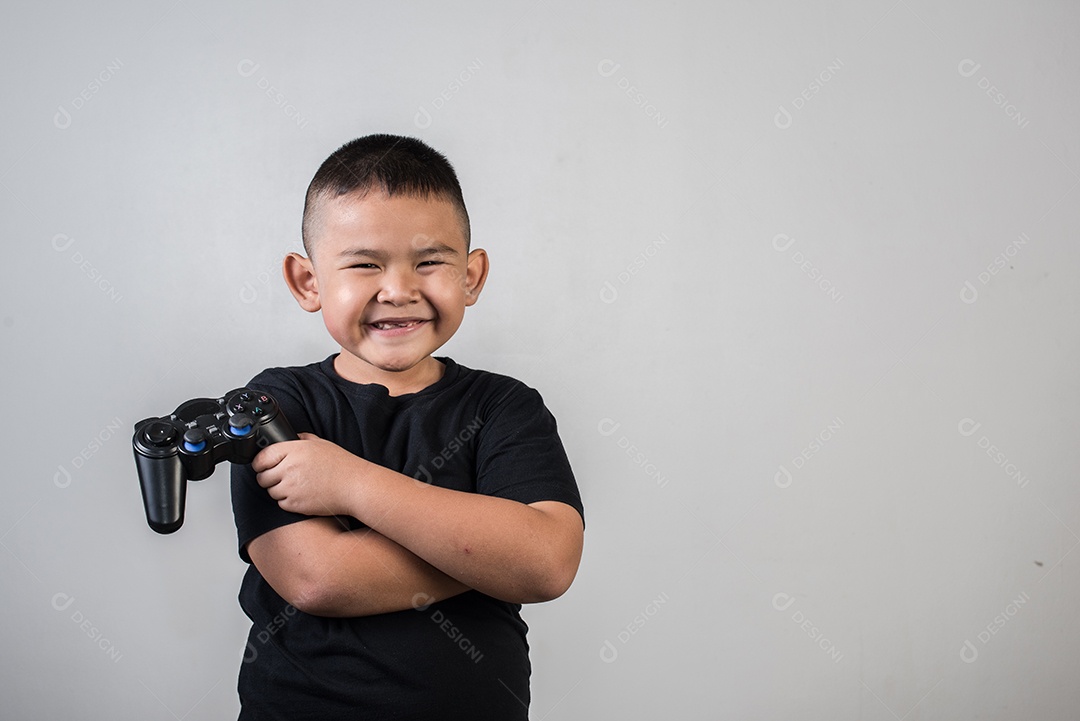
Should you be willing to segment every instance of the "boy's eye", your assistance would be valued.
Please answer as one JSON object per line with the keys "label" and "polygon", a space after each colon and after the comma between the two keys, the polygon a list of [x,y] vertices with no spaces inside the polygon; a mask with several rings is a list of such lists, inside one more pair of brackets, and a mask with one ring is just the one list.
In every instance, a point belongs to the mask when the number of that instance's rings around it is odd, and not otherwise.
{"label": "boy's eye", "polygon": [[359,264],[354,264],[346,267],[351,269],[353,268],[370,269],[378,267],[374,264],[370,263],[357,263]]}
{"label": "boy's eye", "polygon": [[420,267],[429,266],[434,266],[443,264],[443,261],[437,261],[431,260],[429,261],[424,261],[419,264]]}

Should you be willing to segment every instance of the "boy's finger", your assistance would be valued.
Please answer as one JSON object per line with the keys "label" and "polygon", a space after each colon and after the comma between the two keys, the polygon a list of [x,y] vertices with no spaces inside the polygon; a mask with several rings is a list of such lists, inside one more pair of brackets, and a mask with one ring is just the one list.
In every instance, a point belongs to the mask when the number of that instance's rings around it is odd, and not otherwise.
{"label": "boy's finger", "polygon": [[271,489],[280,483],[281,479],[280,474],[276,473],[274,468],[262,472],[256,473],[256,480],[259,485],[265,489]]}
{"label": "boy's finger", "polygon": [[272,444],[263,449],[252,459],[251,466],[256,473],[266,470],[275,466],[285,457],[287,450],[285,447],[290,442],[286,441],[280,443]]}

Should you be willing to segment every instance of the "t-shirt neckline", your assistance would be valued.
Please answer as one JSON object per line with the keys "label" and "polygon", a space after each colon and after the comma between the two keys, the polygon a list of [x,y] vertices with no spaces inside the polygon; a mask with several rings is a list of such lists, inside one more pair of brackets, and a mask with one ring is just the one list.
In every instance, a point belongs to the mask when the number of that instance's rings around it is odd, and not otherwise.
{"label": "t-shirt neckline", "polygon": [[430,385],[418,391],[397,396],[390,396],[388,388],[382,384],[374,383],[365,384],[352,381],[341,376],[334,366],[334,359],[341,353],[333,353],[320,363],[320,368],[333,382],[337,386],[347,392],[364,396],[396,402],[405,401],[439,392],[453,383],[460,374],[460,367],[452,358],[435,356],[435,359],[444,364],[444,372],[441,378]]}

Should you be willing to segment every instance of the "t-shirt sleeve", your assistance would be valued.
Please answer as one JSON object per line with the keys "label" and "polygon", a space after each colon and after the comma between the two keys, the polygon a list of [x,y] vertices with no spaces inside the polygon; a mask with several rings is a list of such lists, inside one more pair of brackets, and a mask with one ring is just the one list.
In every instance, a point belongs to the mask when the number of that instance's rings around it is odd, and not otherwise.
{"label": "t-shirt sleeve", "polygon": [[[255,474],[250,464],[231,464],[231,492],[234,518],[238,536],[238,548],[240,556],[246,563],[252,563],[245,548],[248,542],[273,529],[308,518],[307,516],[282,510],[265,489],[258,485]],[[246,387],[268,393],[275,399],[281,411],[296,433],[312,432],[312,425],[308,413],[300,402],[298,391],[289,384],[284,373],[270,370],[257,375]]]}
{"label": "t-shirt sleeve", "polygon": [[546,407],[540,393],[520,383],[490,407],[487,418],[480,432],[477,450],[477,492],[527,503],[551,500],[565,503],[575,508],[584,519],[583,506],[577,484],[558,432],[555,418]]}

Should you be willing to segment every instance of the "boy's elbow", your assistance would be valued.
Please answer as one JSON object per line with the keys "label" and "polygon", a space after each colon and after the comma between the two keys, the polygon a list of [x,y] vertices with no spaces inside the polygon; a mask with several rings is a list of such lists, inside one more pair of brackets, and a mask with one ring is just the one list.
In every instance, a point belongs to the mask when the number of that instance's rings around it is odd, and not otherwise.
{"label": "boy's elbow", "polygon": [[263,573],[264,577],[276,593],[294,609],[311,615],[328,616],[339,615],[334,613],[336,594],[332,586],[333,576],[317,567],[307,564],[295,564],[287,572]]}
{"label": "boy's elbow", "polygon": [[544,602],[553,600],[565,594],[576,576],[577,562],[571,565],[565,564],[561,567],[553,568],[539,584],[537,589],[537,598],[534,602]]}
{"label": "boy's elbow", "polygon": [[248,545],[248,552],[254,565],[274,591],[294,609],[310,614],[327,616],[342,615],[335,609],[342,602],[336,572],[338,563],[329,563],[324,560],[328,555],[326,544],[336,538],[337,529],[320,518],[307,520],[277,528],[252,540]]}
{"label": "boy's elbow", "polygon": [[561,557],[552,557],[550,561],[542,566],[533,579],[531,591],[527,600],[521,601],[525,603],[539,603],[553,600],[565,594],[572,584],[576,576],[580,560],[580,546]]}
{"label": "boy's elbow", "polygon": [[328,569],[306,573],[296,579],[291,592],[291,598],[284,598],[296,609],[310,615],[329,617],[342,617],[356,615],[365,615],[354,605],[350,607],[348,596],[339,584],[332,567]]}
{"label": "boy's elbow", "polygon": [[537,603],[553,600],[561,596],[569,589],[577,574],[583,550],[584,534],[583,522],[578,512],[568,505],[558,502],[548,501],[529,504],[546,515],[550,522],[548,536],[542,549],[537,549],[544,559],[535,565],[531,580],[529,598],[521,603]]}
{"label": "boy's elbow", "polygon": [[323,582],[304,581],[295,585],[290,594],[291,598],[284,598],[289,604],[298,610],[310,615],[323,616],[332,616],[332,594]]}

